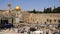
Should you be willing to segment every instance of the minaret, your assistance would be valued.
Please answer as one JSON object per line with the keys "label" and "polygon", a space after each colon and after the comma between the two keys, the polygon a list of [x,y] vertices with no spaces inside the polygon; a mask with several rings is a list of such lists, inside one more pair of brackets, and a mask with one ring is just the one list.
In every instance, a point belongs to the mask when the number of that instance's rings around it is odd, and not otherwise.
{"label": "minaret", "polygon": [[11,5],[12,4],[8,3],[8,11],[11,12]]}

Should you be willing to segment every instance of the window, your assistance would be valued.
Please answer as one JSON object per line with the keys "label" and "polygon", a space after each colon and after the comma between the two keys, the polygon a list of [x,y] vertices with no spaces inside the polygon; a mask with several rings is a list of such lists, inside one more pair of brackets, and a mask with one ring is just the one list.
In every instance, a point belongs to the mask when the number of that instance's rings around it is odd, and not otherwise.
{"label": "window", "polygon": [[54,19],[54,22],[56,22],[56,19]]}
{"label": "window", "polygon": [[53,20],[50,20],[50,24],[52,21]]}
{"label": "window", "polygon": [[58,20],[58,24],[59,22],[58,27],[59,29],[60,25],[60,20]]}
{"label": "window", "polygon": [[57,21],[60,23],[60,20]]}

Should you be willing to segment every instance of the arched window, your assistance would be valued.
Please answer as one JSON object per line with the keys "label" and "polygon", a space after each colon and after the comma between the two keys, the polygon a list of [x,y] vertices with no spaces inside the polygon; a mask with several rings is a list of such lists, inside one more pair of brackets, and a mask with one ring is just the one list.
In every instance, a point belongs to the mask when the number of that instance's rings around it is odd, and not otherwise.
{"label": "arched window", "polygon": [[60,20],[58,20],[58,24],[59,22],[58,27],[59,29],[60,27]]}
{"label": "arched window", "polygon": [[60,23],[60,20],[57,21]]}
{"label": "arched window", "polygon": [[54,22],[56,22],[56,19],[54,19]]}
{"label": "arched window", "polygon": [[50,24],[52,22],[51,18],[50,20]]}

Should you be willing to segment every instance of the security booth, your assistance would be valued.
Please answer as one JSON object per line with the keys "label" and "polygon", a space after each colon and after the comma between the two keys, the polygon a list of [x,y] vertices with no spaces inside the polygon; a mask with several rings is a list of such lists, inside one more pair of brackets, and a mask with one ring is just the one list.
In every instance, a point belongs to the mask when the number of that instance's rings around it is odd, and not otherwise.
{"label": "security booth", "polygon": [[3,17],[1,17],[0,20],[0,28],[11,28],[13,25],[13,18]]}

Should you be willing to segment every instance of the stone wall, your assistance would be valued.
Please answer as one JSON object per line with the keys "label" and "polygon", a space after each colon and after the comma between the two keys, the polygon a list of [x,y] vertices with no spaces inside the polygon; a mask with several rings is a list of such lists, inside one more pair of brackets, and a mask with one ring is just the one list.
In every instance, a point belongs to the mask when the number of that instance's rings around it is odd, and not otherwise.
{"label": "stone wall", "polygon": [[60,14],[55,13],[45,14],[46,13],[42,14],[34,14],[30,13],[28,14],[22,14],[24,15],[23,18],[24,16],[24,21],[30,23],[36,23],[47,24],[45,23],[50,24],[55,24],[53,23],[58,24],[58,20],[60,20]]}

